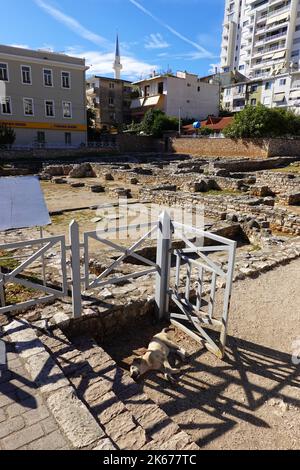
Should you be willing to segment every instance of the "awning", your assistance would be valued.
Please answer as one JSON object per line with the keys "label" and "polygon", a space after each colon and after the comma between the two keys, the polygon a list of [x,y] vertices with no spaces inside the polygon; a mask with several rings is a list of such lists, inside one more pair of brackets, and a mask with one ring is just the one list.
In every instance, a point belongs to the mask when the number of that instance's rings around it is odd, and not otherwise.
{"label": "awning", "polygon": [[158,96],[148,97],[146,98],[144,103],[143,106],[154,106],[158,104],[160,100],[161,96],[160,95]]}
{"label": "awning", "polygon": [[39,226],[45,226],[52,223],[51,222],[38,177],[0,177],[0,231],[14,229],[27,228]]}
{"label": "awning", "polygon": [[285,98],[285,93],[276,93],[273,98],[273,101],[276,102],[282,102]]}
{"label": "awning", "polygon": [[268,60],[273,59],[273,54],[267,54],[267,55],[262,57],[263,60]]}
{"label": "awning", "polygon": [[281,51],[276,53],[275,53],[272,58],[274,61],[274,59],[278,59],[285,58],[286,52],[287,51]]}
{"label": "awning", "polygon": [[299,90],[291,91],[290,94],[290,98],[293,99],[300,99],[300,88]]}
{"label": "awning", "polygon": [[131,109],[139,108],[143,106],[144,98],[140,98],[132,100],[131,105]]}
{"label": "awning", "polygon": [[289,15],[289,11],[286,12],[279,15],[273,16],[267,19],[266,25],[267,25],[284,20],[284,19],[288,19]]}

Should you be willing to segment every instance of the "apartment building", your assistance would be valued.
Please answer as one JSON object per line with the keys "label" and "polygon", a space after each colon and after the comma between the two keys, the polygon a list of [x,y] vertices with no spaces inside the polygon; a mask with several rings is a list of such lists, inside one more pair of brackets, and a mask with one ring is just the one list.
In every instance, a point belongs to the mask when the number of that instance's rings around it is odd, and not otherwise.
{"label": "apartment building", "polygon": [[222,94],[221,103],[222,108],[228,111],[235,112],[239,112],[247,105],[255,106],[260,103],[269,108],[281,108],[291,110],[297,114],[300,114],[300,73],[287,73],[274,77],[253,79],[224,87]]}
{"label": "apartment building", "polygon": [[131,102],[132,86],[131,82],[125,80],[98,76],[94,76],[87,79],[86,84],[86,89],[87,105],[95,111],[96,119],[96,128],[110,131],[114,129],[119,128],[124,124],[131,124],[131,113],[130,108]]}
{"label": "apartment building", "polygon": [[275,77],[282,74],[297,72],[300,68],[300,0],[225,0],[225,13],[223,29],[221,59],[221,69],[225,72],[236,70],[252,79]]}
{"label": "apartment building", "polygon": [[169,117],[178,117],[180,113],[182,118],[194,119],[201,120],[205,119],[210,115],[218,115],[219,111],[219,106],[220,86],[216,83],[207,83],[203,81],[196,75],[178,71],[176,75],[170,74],[158,75],[154,74],[150,78],[136,82],[134,85],[138,87],[140,91],[140,97],[133,100],[131,104],[132,117],[136,122],[140,122],[149,109],[159,109],[166,113]]}
{"label": "apartment building", "polygon": [[87,129],[85,85],[85,73],[86,69],[85,60],[66,55],[40,50],[36,51],[0,45],[0,124],[8,125],[14,129],[16,134],[15,146],[42,147],[50,147],[79,146],[86,143]]}

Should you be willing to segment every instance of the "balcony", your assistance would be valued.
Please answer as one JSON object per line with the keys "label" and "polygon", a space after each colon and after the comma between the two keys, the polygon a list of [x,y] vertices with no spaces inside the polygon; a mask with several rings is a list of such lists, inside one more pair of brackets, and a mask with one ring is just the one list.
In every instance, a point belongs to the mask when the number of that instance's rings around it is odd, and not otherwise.
{"label": "balcony", "polygon": [[245,110],[245,105],[241,106],[233,106],[232,109],[233,112],[239,112],[243,110],[244,108]]}
{"label": "balcony", "polygon": [[274,10],[273,12],[269,12],[267,16],[269,18],[274,17],[272,16],[276,16],[281,13],[287,12],[291,10],[291,6],[290,4],[288,5],[283,7],[279,9]]}
{"label": "balcony", "polygon": [[256,47],[278,39],[279,38],[287,36],[287,31],[283,32],[282,32],[275,35],[269,36],[259,41],[256,41],[254,45],[254,47]]}

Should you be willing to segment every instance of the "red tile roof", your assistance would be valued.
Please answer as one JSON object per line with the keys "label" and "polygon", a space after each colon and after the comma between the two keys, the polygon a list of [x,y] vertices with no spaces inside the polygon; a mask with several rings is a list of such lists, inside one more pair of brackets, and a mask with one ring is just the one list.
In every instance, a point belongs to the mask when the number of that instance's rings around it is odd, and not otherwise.
{"label": "red tile roof", "polygon": [[[217,117],[211,116],[206,120],[201,122],[201,127],[207,127],[217,132],[220,132],[232,122],[234,118],[232,117]],[[190,133],[194,133],[195,131],[192,124],[183,127],[184,132],[188,134]]]}

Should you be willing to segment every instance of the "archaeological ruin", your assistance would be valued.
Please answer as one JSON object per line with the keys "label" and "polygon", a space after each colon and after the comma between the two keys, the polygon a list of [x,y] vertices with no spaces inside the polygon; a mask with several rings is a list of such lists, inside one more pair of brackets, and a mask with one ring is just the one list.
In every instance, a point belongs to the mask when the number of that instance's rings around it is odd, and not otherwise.
{"label": "archaeological ruin", "polygon": [[[39,178],[53,224],[43,227],[43,239],[37,247],[41,252],[34,257],[34,245],[28,242],[41,238],[37,227],[0,232],[0,329],[2,338],[8,345],[8,362],[0,376],[5,393],[0,399],[0,422],[5,419],[14,431],[1,435],[0,448],[38,448],[47,445],[61,449],[146,450],[167,450],[295,448],[299,445],[299,366],[292,361],[293,344],[298,341],[300,264],[300,156],[272,156],[268,158],[207,157],[177,153],[128,153],[107,156],[88,155],[75,158],[4,160],[0,165],[0,177],[35,175]],[[181,238],[174,232],[171,238],[169,280],[167,289],[176,290],[186,303],[202,302],[213,344],[219,345],[217,325],[222,319],[223,295],[227,285],[222,274],[228,270],[228,249],[221,251],[219,240],[225,239],[236,248],[225,357],[212,353],[208,338],[201,344],[176,327],[173,338],[188,351],[190,358],[183,368],[177,385],[168,384],[160,374],[152,374],[138,384],[129,377],[129,368],[133,358],[144,353],[151,337],[169,323],[168,315],[157,322],[157,257],[159,251],[157,233],[151,234],[139,244],[150,211],[155,222],[165,210],[172,216],[184,213],[192,222],[201,219],[201,228],[215,238],[202,240],[209,272],[200,270],[195,256],[190,263],[185,256],[199,241],[200,233]],[[168,310],[181,319],[182,312],[171,295]],[[35,411],[25,406],[32,394],[40,404]],[[118,228],[128,225],[136,228],[118,239]],[[76,268],[80,288],[79,299],[74,289]],[[78,242],[75,249],[71,238],[78,236]],[[112,226],[115,235],[105,238]],[[32,439],[20,434],[25,428]],[[22,264],[31,257],[31,261],[23,269]],[[23,411],[17,419],[17,407]]]}

